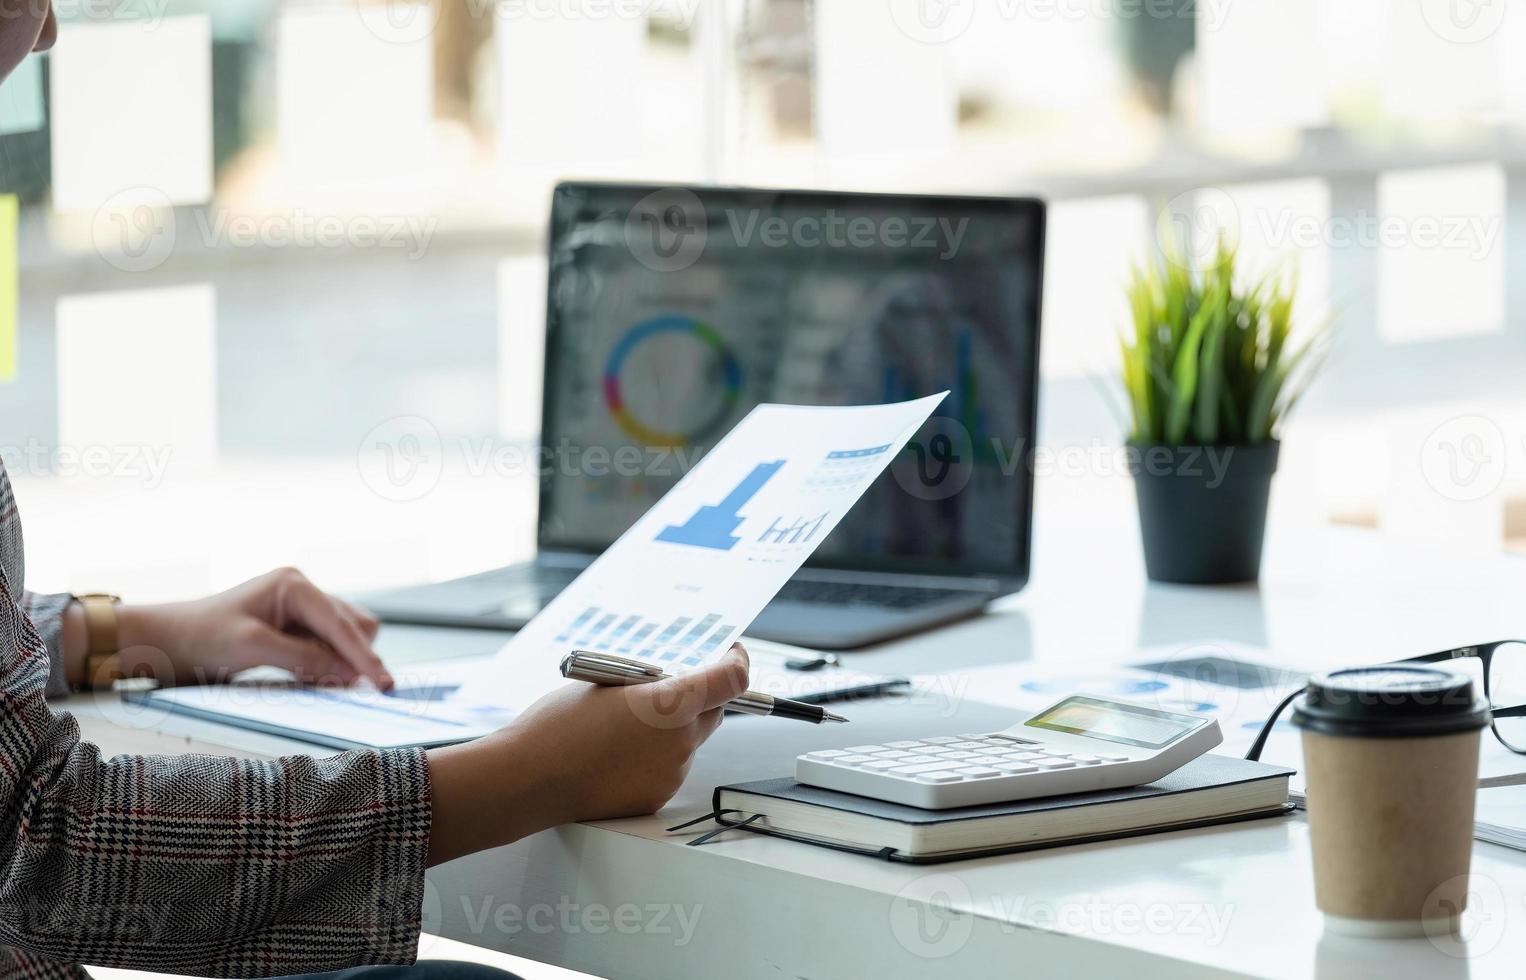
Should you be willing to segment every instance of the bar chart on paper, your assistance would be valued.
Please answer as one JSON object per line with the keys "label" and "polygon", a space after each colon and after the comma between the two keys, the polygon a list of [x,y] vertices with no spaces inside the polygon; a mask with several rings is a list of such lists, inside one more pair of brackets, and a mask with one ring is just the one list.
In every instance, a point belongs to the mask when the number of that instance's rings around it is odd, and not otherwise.
{"label": "bar chart on paper", "polygon": [[608,651],[642,660],[686,667],[698,666],[715,653],[737,632],[737,625],[724,623],[721,614],[705,613],[677,617],[665,623],[653,621],[634,614],[626,615],[592,605],[579,610],[554,640],[557,644],[592,651]]}
{"label": "bar chart on paper", "polygon": [[848,407],[759,406],[496,654],[491,668],[459,692],[459,698],[522,709],[564,683],[557,666],[569,651],[580,650],[632,658],[678,673],[715,662],[744,632],[943,399],[938,395],[903,404]]}

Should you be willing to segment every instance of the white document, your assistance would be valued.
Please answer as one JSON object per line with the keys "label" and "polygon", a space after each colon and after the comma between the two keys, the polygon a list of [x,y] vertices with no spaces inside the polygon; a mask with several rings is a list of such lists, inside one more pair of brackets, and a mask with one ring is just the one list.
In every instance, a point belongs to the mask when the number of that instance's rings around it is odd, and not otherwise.
{"label": "white document", "polygon": [[557,670],[561,659],[574,649],[609,652],[655,663],[677,673],[716,659],[727,650],[829,534],[944,399],[944,394],[898,404],[858,407],[758,406],[670,491],[499,652],[492,670],[460,692],[464,700],[523,709],[564,682]]}
{"label": "white document", "polygon": [[[675,674],[717,659],[737,639],[893,460],[947,394],[904,403],[862,407],[760,406],[746,417],[647,513],[494,657],[414,664],[397,671],[399,690],[395,697],[368,690],[315,690],[285,687],[206,687],[171,689],[135,699],[138,711],[168,711],[215,719],[336,747],[432,745],[468,740],[497,729],[538,698],[567,682],[559,674],[560,659],[573,649],[610,652],[658,663]],[[838,686],[852,679],[844,671],[798,676],[760,664],[755,689],[801,697],[813,687]]]}

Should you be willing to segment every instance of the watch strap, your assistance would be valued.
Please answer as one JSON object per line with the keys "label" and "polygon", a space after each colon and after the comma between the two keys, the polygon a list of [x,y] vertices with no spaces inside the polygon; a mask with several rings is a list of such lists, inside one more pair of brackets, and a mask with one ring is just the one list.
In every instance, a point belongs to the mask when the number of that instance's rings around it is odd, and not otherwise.
{"label": "watch strap", "polygon": [[84,614],[87,638],[84,675],[80,686],[86,690],[106,689],[125,676],[121,669],[117,609],[121,599],[115,595],[95,593],[76,596]]}

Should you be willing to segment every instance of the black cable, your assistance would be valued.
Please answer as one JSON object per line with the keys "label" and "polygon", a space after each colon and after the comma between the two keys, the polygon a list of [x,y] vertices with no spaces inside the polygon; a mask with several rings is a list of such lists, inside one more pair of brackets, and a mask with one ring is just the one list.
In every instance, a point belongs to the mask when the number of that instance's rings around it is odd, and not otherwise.
{"label": "black cable", "polygon": [[1291,693],[1278,704],[1260,731],[1244,758],[1250,761],[1259,761],[1266,742],[1278,718],[1294,699],[1306,692],[1306,688],[1301,688]]}

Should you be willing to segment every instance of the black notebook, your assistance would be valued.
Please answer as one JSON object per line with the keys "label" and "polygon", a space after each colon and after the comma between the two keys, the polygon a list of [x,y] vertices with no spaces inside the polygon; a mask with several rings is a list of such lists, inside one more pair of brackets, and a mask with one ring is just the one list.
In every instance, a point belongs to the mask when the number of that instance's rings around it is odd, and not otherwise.
{"label": "black notebook", "polygon": [[1143,835],[1282,815],[1293,811],[1287,788],[1293,770],[1235,758],[1206,754],[1166,777],[1145,786],[937,811],[921,809],[799,784],[792,779],[769,780],[719,787],[714,794],[715,820],[729,827],[910,863],[932,863]]}

